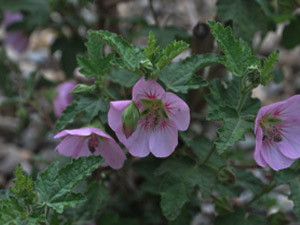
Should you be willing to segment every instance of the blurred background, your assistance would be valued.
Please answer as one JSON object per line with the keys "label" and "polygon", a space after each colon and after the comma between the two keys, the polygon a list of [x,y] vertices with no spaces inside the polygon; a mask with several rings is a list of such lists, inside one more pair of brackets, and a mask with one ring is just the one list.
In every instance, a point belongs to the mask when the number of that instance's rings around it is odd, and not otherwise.
{"label": "blurred background", "polygon": [[[11,185],[13,172],[18,163],[22,163],[23,169],[32,174],[43,169],[59,155],[54,150],[57,143],[53,139],[55,132],[56,114],[54,110],[53,102],[57,94],[57,86],[66,81],[71,81],[76,83],[93,84],[93,79],[89,80],[80,74],[75,56],[86,54],[86,34],[89,29],[104,29],[121,35],[136,46],[145,46],[149,32],[153,32],[160,46],[164,47],[174,39],[187,41],[191,47],[176,59],[183,58],[191,54],[201,54],[219,51],[206,23],[207,20],[216,20],[232,27],[235,37],[242,38],[252,46],[254,52],[263,59],[276,49],[280,50],[279,61],[274,72],[274,79],[265,87],[260,86],[253,91],[252,95],[260,99],[265,105],[300,93],[300,1],[292,0],[157,0],[20,0],[9,1],[0,0],[0,188],[5,189]],[[203,120],[206,114],[204,98],[200,95],[204,92],[190,91],[187,100],[194,114],[191,129],[199,133],[203,133],[210,138],[214,138],[217,125],[208,126]],[[221,65],[217,65],[198,72],[204,78],[210,80],[217,77],[224,78],[230,76]],[[119,87],[113,73],[108,78],[125,96],[130,94],[130,88],[138,78],[133,77],[128,87]],[[240,149],[254,150],[254,137],[250,135],[245,142],[240,143]],[[275,211],[280,207],[291,211],[292,204],[278,193],[276,198],[281,202]],[[209,203],[203,210],[210,213]],[[110,51],[107,47],[106,52]]]}

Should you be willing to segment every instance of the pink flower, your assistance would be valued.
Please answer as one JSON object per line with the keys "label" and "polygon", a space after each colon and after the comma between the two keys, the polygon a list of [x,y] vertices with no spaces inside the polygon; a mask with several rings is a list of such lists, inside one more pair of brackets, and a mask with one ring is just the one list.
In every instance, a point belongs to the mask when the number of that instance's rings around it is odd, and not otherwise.
{"label": "pink flower", "polygon": [[300,137],[299,139],[300,131],[300,95],[296,95],[284,101],[278,102],[261,108],[258,113],[255,124],[256,146],[254,156],[256,163],[265,168],[268,164],[273,169],[277,171],[289,167],[296,159],[300,157]]}
{"label": "pink flower", "polygon": [[[17,51],[22,53],[23,52],[27,49],[29,42],[29,37],[25,34],[24,30],[13,30],[11,31],[7,31],[5,41],[5,43],[11,46]],[[23,19],[23,15],[20,13],[19,12],[13,13],[9,11],[5,11],[4,13],[4,17],[3,24],[4,28],[6,29],[11,25],[17,22],[21,22]]]}
{"label": "pink flower", "polygon": [[58,93],[57,96],[54,101],[54,111],[56,116],[59,117],[60,117],[62,113],[66,108],[72,101],[72,97],[74,97],[70,94],[69,93],[75,88],[76,84],[75,82],[68,81],[59,85],[57,88]]}
{"label": "pink flower", "polygon": [[84,156],[89,156],[93,154],[97,155],[101,155],[105,160],[104,166],[108,165],[114,169],[119,169],[123,166],[126,156],[117,143],[108,135],[101,130],[93,127],[84,128],[69,130],[64,130],[55,135],[54,138],[64,138],[56,148],[60,154],[70,157],[76,158]]}
{"label": "pink flower", "polygon": [[186,103],[174,94],[166,91],[155,81],[151,79],[147,81],[142,77],[135,85],[132,92],[133,100],[136,104],[140,112],[140,116],[136,130],[128,137],[125,136],[122,127],[122,113],[130,103],[130,100],[118,101],[114,101],[110,103],[110,108],[108,114],[108,122],[110,127],[115,131],[118,138],[126,147],[133,156],[142,157],[147,156],[150,152],[157,157],[168,157],[174,150],[178,143],[178,130],[185,130],[188,128],[190,121],[190,117],[189,108]]}

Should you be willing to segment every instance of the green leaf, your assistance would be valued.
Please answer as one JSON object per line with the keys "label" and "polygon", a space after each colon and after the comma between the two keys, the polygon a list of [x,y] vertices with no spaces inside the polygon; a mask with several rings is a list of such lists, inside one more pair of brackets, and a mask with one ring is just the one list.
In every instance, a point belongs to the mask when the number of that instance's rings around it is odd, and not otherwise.
{"label": "green leaf", "polygon": [[189,199],[185,185],[181,183],[175,183],[172,185],[168,186],[168,188],[161,193],[161,206],[163,213],[168,220],[174,220],[180,213],[183,206]]}
{"label": "green leaf", "polygon": [[[223,85],[221,81],[218,79],[213,80],[209,87],[210,93],[206,98],[209,105],[209,119],[214,120],[219,120],[223,118],[218,118],[218,115],[219,112],[223,113],[224,107],[228,107],[236,109],[238,105],[241,95],[239,80],[240,79],[236,78],[229,83],[227,88]],[[257,99],[253,99],[249,94],[245,100],[243,106],[239,115],[244,116],[256,116],[257,113],[260,107],[260,101]],[[229,109],[227,108],[227,110],[231,110]]]}
{"label": "green leaf", "polygon": [[243,210],[239,209],[233,213],[221,216],[218,216],[214,222],[214,225],[230,225],[234,224],[243,225],[256,225],[267,224],[267,223],[266,219],[261,216],[255,215],[248,215],[250,216],[246,217],[246,212]]}
{"label": "green leaf", "polygon": [[145,59],[145,56],[141,48],[135,48],[121,37],[113,33],[111,33],[107,31],[101,30],[97,30],[99,31],[90,31],[90,34],[97,36],[101,41],[110,46],[113,50],[117,52],[120,57],[121,58],[116,58],[111,62],[115,65],[119,67],[130,71],[139,74],[141,73],[138,70],[140,62]]}
{"label": "green leaf", "polygon": [[51,164],[44,172],[38,175],[36,183],[36,188],[39,192],[43,203],[59,213],[62,213],[65,207],[69,206],[74,207],[85,200],[85,197],[81,194],[72,192],[73,187],[79,182],[84,179],[88,176],[104,162],[101,156],[92,156],[75,159],[64,167],[62,169],[58,170],[56,163]]}
{"label": "green leaf", "polygon": [[136,75],[136,74],[123,69],[115,68],[109,73],[108,78],[108,79],[125,87],[128,88],[132,87],[140,78],[140,76]]}
{"label": "green leaf", "polygon": [[275,177],[276,185],[287,184],[289,183],[291,192],[289,196],[289,199],[293,201],[294,205],[294,209],[296,212],[296,216],[297,214],[298,221],[300,221],[300,188],[299,173],[291,169],[285,169],[278,172],[277,173]]}
{"label": "green leaf", "polygon": [[234,39],[230,27],[225,28],[219,23],[212,21],[208,21],[208,25],[211,27],[211,31],[217,42],[219,47],[224,53],[226,55],[219,61],[223,64],[232,72],[234,76],[238,77],[242,77],[246,75],[248,71],[247,71],[249,67],[260,67],[260,63],[259,59],[252,54],[252,50],[247,44],[247,43],[242,40],[238,41]]}
{"label": "green leaf", "polygon": [[177,179],[184,183],[186,187],[193,188],[194,186],[198,186],[202,194],[205,198],[210,196],[210,194],[215,187],[216,177],[215,171],[206,166],[196,167],[195,162],[187,157],[178,158],[166,160],[157,170],[156,172],[159,176],[165,173],[168,173],[168,175]]}
{"label": "green leaf", "polygon": [[165,66],[173,59],[178,55],[188,48],[189,46],[188,44],[182,41],[174,41],[167,45],[167,46],[162,52],[160,57],[157,63],[158,68],[161,69]]}
{"label": "green leaf", "polygon": [[197,89],[207,85],[207,82],[201,77],[194,74],[199,70],[205,67],[213,64],[218,63],[221,58],[220,56],[213,54],[206,54],[202,55],[194,55],[176,63],[170,64],[160,71],[159,75],[159,79],[165,84],[167,89],[176,92],[187,93],[191,89]]}
{"label": "green leaf", "polygon": [[88,95],[84,96],[80,96],[76,97],[73,101],[63,112],[61,116],[58,120],[56,124],[56,128],[58,132],[59,131],[65,128],[68,124],[73,122],[76,117],[83,113],[84,113],[84,117],[89,121],[90,121],[96,116],[97,116],[100,111],[103,112],[107,112],[109,107],[108,102],[101,97],[99,97],[95,95]]}
{"label": "green leaf", "polygon": [[300,220],[300,183],[299,178],[296,178],[289,182],[290,186],[291,194],[289,195],[289,199],[293,201],[294,205],[294,209],[296,213],[299,222]]}
{"label": "green leaf", "polygon": [[105,186],[96,182],[91,182],[88,186],[85,195],[87,199],[83,204],[79,205],[76,209],[76,218],[78,218],[76,221],[80,220],[85,222],[85,224],[92,223],[99,212],[99,211],[104,209],[110,199],[109,189]]}
{"label": "green leaf", "polygon": [[61,56],[60,62],[61,66],[67,77],[72,77],[74,71],[77,66],[77,63],[76,58],[77,54],[82,54],[85,50],[84,42],[83,41],[81,37],[74,35],[70,38],[64,37],[64,36],[57,38],[51,47],[51,52],[53,53],[56,51],[61,51],[62,55]]}
{"label": "green leaf", "polygon": [[156,64],[158,59],[161,57],[162,51],[161,47],[160,46],[156,46],[157,41],[156,40],[153,33],[151,32],[150,31],[148,39],[147,46],[148,47],[144,48],[145,56],[150,60],[152,64]]}
{"label": "green leaf", "polygon": [[282,36],[282,43],[285,48],[290,49],[294,48],[295,47],[300,44],[299,35],[297,35],[300,31],[300,14],[290,21],[290,23],[286,26],[285,27]]}
{"label": "green leaf", "polygon": [[21,168],[21,165],[19,164],[16,169],[14,173],[15,177],[13,180],[15,187],[11,187],[10,189],[12,193],[25,203],[26,205],[33,204],[36,199],[36,194],[34,191],[34,186],[32,178],[24,173]]}
{"label": "green leaf", "polygon": [[262,84],[265,85],[272,79],[274,75],[272,74],[270,74],[274,69],[275,64],[278,62],[279,52],[280,54],[279,50],[277,50],[271,54],[267,59],[265,59],[261,70]]}
{"label": "green leaf", "polygon": [[234,109],[229,107],[225,107],[223,112],[223,122],[222,127],[217,130],[217,136],[218,136],[215,142],[216,146],[217,149],[220,154],[222,153],[229,148],[233,146],[236,142],[244,139],[244,133],[252,130],[253,128],[253,122],[248,121],[240,117],[239,118],[238,112]]}
{"label": "green leaf", "polygon": [[259,179],[256,177],[251,173],[244,170],[238,169],[236,169],[236,175],[237,181],[235,185],[243,188],[247,190],[249,190],[254,194],[259,194],[263,188],[264,185],[263,184],[260,179]]}
{"label": "green leaf", "polygon": [[88,58],[83,58],[85,57],[79,56],[77,58],[78,63],[81,67],[80,72],[84,74],[88,77],[93,76],[100,78],[110,72],[111,68],[112,67],[110,63],[113,58],[114,58],[114,54],[110,54],[105,57],[103,55],[103,42],[95,35],[90,31],[88,33],[88,41],[86,44],[86,46],[88,50]]}
{"label": "green leaf", "polygon": [[147,35],[151,32],[153,33],[157,41],[157,44],[164,48],[171,42],[175,40],[179,41],[180,40],[187,41],[185,42],[190,42],[191,37],[187,32],[186,30],[176,27],[172,26],[168,26],[162,27],[164,28],[154,25],[147,25],[149,26],[145,26],[141,27],[140,33],[146,35]]}
{"label": "green leaf", "polygon": [[17,225],[22,224],[22,222],[26,216],[26,211],[19,204],[17,200],[13,198],[14,199],[6,200],[0,200],[0,223],[4,225]]}
{"label": "green leaf", "polygon": [[236,38],[241,38],[246,41],[251,46],[255,32],[258,31],[266,32],[268,27],[268,18],[264,14],[260,7],[255,0],[218,0],[217,4],[218,10],[217,14],[219,19],[223,22],[232,22],[234,34]]}
{"label": "green leaf", "polygon": [[[190,142],[190,146],[193,151],[198,158],[199,160],[203,161],[211,149],[213,145],[213,142],[206,137],[204,136],[195,136]],[[218,167],[222,166],[226,164],[226,162],[220,155],[215,152],[213,152],[208,162],[209,162],[217,167]]]}

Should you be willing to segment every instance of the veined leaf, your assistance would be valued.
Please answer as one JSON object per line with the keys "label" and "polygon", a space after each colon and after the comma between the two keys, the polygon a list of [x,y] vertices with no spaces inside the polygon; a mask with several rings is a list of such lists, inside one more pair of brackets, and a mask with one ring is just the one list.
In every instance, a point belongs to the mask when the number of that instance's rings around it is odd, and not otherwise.
{"label": "veined leaf", "polygon": [[91,34],[96,36],[103,42],[108,45],[115,51],[119,54],[120,58],[116,58],[111,62],[114,64],[119,67],[130,71],[139,74],[138,70],[140,62],[145,59],[145,56],[143,51],[139,48],[135,48],[121,37],[119,35],[102,30],[97,30],[99,31],[90,31]]}
{"label": "veined leaf", "polygon": [[276,63],[278,62],[279,50],[277,50],[271,54],[267,59],[265,59],[261,70],[262,84],[265,85],[272,79],[274,75],[272,74],[270,74],[273,70]]}
{"label": "veined leaf", "polygon": [[59,131],[65,128],[68,124],[73,122],[76,117],[83,113],[85,118],[90,121],[101,111],[103,112],[107,112],[109,107],[108,102],[101,97],[97,97],[96,95],[87,95],[85,96],[79,96],[75,99],[73,101],[63,112],[61,117],[57,120],[56,127],[57,131]]}
{"label": "veined leaf", "polygon": [[241,40],[239,41],[235,40],[231,31],[230,27],[225,28],[219,23],[212,21],[208,21],[208,25],[211,27],[211,31],[217,42],[219,47],[224,53],[226,55],[219,61],[223,64],[232,72],[234,76],[238,77],[242,77],[246,75],[248,67],[260,67],[260,63],[259,59],[252,54],[252,50],[247,44],[247,43]]}
{"label": "veined leaf", "polygon": [[194,55],[176,63],[170,64],[160,71],[159,75],[159,79],[165,83],[167,89],[176,92],[187,93],[191,89],[197,89],[208,84],[201,76],[194,75],[197,71],[205,67],[219,62],[221,58],[220,56],[213,54],[206,54],[202,55]]}
{"label": "veined leaf", "polygon": [[103,42],[95,35],[90,31],[88,33],[88,41],[86,44],[86,46],[88,50],[88,58],[83,58],[85,57],[79,56],[77,58],[78,64],[82,67],[79,71],[89,77],[90,76],[95,76],[99,78],[100,78],[106,74],[110,71],[112,66],[110,63],[113,58],[114,58],[114,54],[110,54],[105,57],[103,55]]}
{"label": "veined leaf", "polygon": [[36,183],[36,187],[44,204],[61,214],[66,206],[74,207],[85,200],[85,197],[81,194],[72,192],[73,187],[79,182],[84,179],[88,176],[104,162],[101,156],[94,156],[82,157],[74,160],[63,168],[58,170],[56,163],[51,164],[44,172],[38,175]]}
{"label": "veined leaf", "polygon": [[219,19],[223,22],[232,22],[233,27],[234,35],[237,39],[241,38],[246,41],[250,45],[251,45],[256,31],[262,31],[263,33],[267,32],[268,24],[268,19],[257,2],[254,0],[218,0],[217,5],[218,10],[217,14]]}
{"label": "veined leaf", "polygon": [[186,43],[182,41],[174,41],[167,45],[167,46],[162,52],[160,57],[157,63],[158,68],[161,69],[165,66],[173,59],[178,55],[189,47],[190,46]]}

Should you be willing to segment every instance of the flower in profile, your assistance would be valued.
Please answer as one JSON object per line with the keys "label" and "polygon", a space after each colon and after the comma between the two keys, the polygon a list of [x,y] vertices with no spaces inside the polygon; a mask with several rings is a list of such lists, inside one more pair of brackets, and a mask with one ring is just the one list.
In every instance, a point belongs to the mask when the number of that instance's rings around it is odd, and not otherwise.
{"label": "flower in profile", "polygon": [[[110,108],[108,114],[108,121],[109,125],[115,132],[120,141],[122,142],[133,156],[142,157],[147,156],[150,152],[157,157],[168,157],[174,150],[178,143],[178,130],[184,131],[188,128],[190,121],[190,113],[189,108],[186,103],[173,93],[167,92],[155,81],[151,79],[147,81],[142,77],[135,85],[132,92],[133,100],[113,101],[110,104]],[[136,104],[139,114],[136,113],[132,105],[132,119],[126,109],[131,106],[132,101]],[[132,124],[131,127],[123,127],[128,124]],[[126,119],[133,121],[133,122],[127,121]],[[136,121],[137,119],[137,126],[135,127]]]}
{"label": "flower in profile", "polygon": [[68,130],[64,130],[55,135],[54,138],[64,138],[56,148],[62,155],[74,158],[85,156],[89,156],[93,154],[97,155],[101,155],[105,160],[104,166],[108,165],[114,169],[119,169],[123,166],[126,156],[114,139],[101,130],[96,128],[91,127],[83,128]]}
{"label": "flower in profile", "polygon": [[289,167],[296,159],[300,157],[300,141],[299,137],[300,133],[300,95],[296,95],[284,101],[278,102],[261,108],[258,113],[255,123],[256,144],[254,156],[255,161],[261,166],[265,168],[268,164],[273,169],[277,171]]}
{"label": "flower in profile", "polygon": [[[29,42],[29,37],[25,34],[24,30],[10,30],[12,31],[7,31],[5,39],[5,43],[11,46],[12,47],[17,51],[21,53],[23,52],[27,49]],[[23,19],[23,15],[19,12],[13,13],[9,11],[5,11],[4,14],[3,25],[6,30],[7,30],[9,26],[13,25],[14,23],[21,22]]]}
{"label": "flower in profile", "polygon": [[56,97],[54,100],[54,111],[56,116],[59,117],[60,117],[62,113],[71,102],[72,100],[73,95],[70,94],[71,91],[75,88],[76,84],[77,83],[70,81],[68,81],[61,84],[57,87],[57,92],[58,92]]}

